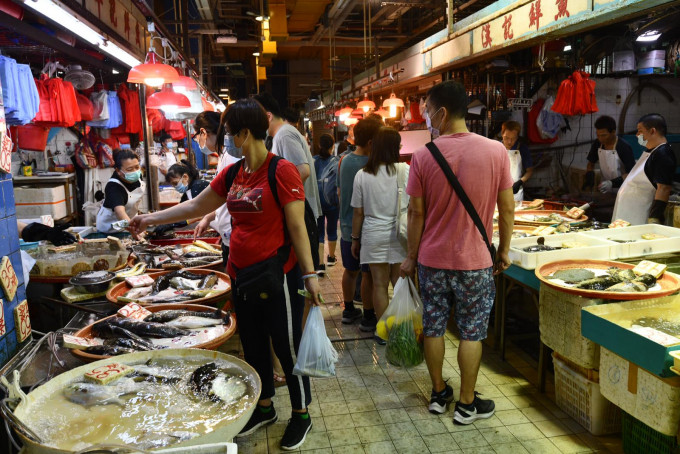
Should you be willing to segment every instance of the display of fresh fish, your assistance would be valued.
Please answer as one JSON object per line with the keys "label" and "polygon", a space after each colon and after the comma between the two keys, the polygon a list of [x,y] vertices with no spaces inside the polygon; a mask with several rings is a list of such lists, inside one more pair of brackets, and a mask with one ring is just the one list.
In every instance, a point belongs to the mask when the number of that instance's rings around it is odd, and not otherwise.
{"label": "display of fresh fish", "polygon": [[207,275],[200,281],[199,286],[200,289],[210,289],[217,284],[218,280],[218,278],[216,274],[212,273]]}
{"label": "display of fresh fish", "polygon": [[133,299],[137,299],[148,295],[152,292],[153,288],[154,287],[151,286],[147,287],[140,287],[131,289],[131,290],[124,294],[125,299],[126,298]]}
{"label": "display of fresh fish", "polygon": [[607,268],[607,273],[617,278],[621,281],[628,281],[633,280],[637,277],[634,272],[630,269],[622,269],[614,267]]}
{"label": "display of fresh fish", "polygon": [[111,345],[96,345],[85,348],[83,352],[95,355],[110,356],[115,356],[124,354],[133,353],[137,351],[136,349],[121,346]]}
{"label": "display of fresh fish", "polygon": [[641,283],[647,287],[645,288],[649,288],[655,285],[657,281],[656,277],[650,274],[644,274],[634,279],[634,282],[638,282]]}
{"label": "display of fresh fish", "polygon": [[224,322],[220,319],[210,318],[190,316],[184,316],[175,319],[171,321],[165,323],[166,325],[182,329],[194,329],[220,325]]}
{"label": "display of fresh fish", "polygon": [[170,279],[170,285],[176,289],[185,290],[198,290],[200,281],[187,279],[180,277],[174,277]]}
{"label": "display of fresh fish", "polygon": [[627,282],[622,282],[606,289],[606,291],[617,292],[645,292],[648,288],[643,284],[638,282],[632,281]]}
{"label": "display of fresh fish", "polygon": [[176,383],[182,379],[178,376],[170,374],[165,369],[158,367],[143,365],[134,365],[134,371],[131,376],[133,380],[138,381],[138,380],[154,382],[169,383]]}
{"label": "display of fresh fish", "polygon": [[164,323],[182,317],[191,316],[198,317],[221,319],[221,310],[218,310],[214,312],[210,311],[204,311],[172,310],[165,310],[156,312],[145,318],[145,321],[160,323]]}
{"label": "display of fresh fish", "polygon": [[606,275],[583,281],[578,284],[577,288],[583,289],[596,290],[605,290],[610,287],[621,282],[621,280],[614,276],[606,276]]}
{"label": "display of fresh fish", "polygon": [[143,340],[133,339],[126,337],[121,337],[117,338],[109,338],[104,341],[104,346],[114,346],[132,349],[136,351],[149,351],[155,349],[154,345],[151,343]]}
{"label": "display of fresh fish", "polygon": [[548,278],[553,279],[559,279],[563,281],[568,284],[575,284],[595,277],[595,273],[589,270],[585,269],[575,268],[577,269],[565,269],[556,271]]}
{"label": "display of fresh fish", "polygon": [[162,338],[170,338],[184,336],[192,334],[188,331],[172,327],[165,324],[134,320],[117,317],[113,317],[101,321],[92,325],[92,332],[98,337],[105,338],[118,337],[114,328],[119,327],[127,330],[137,335],[145,337]]}
{"label": "display of fresh fish", "polygon": [[216,259],[222,258],[220,254],[216,254],[216,253],[203,250],[201,251],[194,251],[188,252],[182,255],[182,258],[188,259],[201,258],[208,257]]}
{"label": "display of fresh fish", "polygon": [[119,398],[124,395],[135,393],[140,389],[140,385],[130,379],[124,378],[117,380],[114,384],[106,385],[101,385],[87,382],[73,383],[65,387],[63,391],[65,398],[70,401],[86,407],[112,404],[124,406],[124,402]]}
{"label": "display of fresh fish", "polygon": [[160,448],[196,437],[198,434],[190,432],[178,431],[173,431],[171,432],[165,432],[159,433],[153,432],[149,432],[138,438],[134,445],[137,449],[148,450]]}
{"label": "display of fresh fish", "polygon": [[247,386],[243,381],[236,377],[230,376],[218,371],[215,363],[210,363],[196,369],[190,378],[189,385],[194,392],[201,394],[214,401],[221,401],[226,403],[230,403],[242,397],[247,391]]}
{"label": "display of fresh fish", "polygon": [[562,249],[559,247],[554,247],[546,245],[541,244],[537,244],[537,245],[528,246],[521,249],[525,252],[533,253],[537,252],[550,251],[558,249]]}

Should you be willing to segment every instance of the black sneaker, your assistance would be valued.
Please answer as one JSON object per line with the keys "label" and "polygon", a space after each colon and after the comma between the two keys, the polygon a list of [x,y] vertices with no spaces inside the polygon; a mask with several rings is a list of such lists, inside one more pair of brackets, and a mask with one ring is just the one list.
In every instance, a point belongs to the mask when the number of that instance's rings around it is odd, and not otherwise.
{"label": "black sneaker", "polygon": [[236,436],[237,437],[247,436],[253,433],[258,429],[262,427],[276,422],[278,418],[275,408],[272,403],[269,411],[265,412],[262,411],[260,406],[257,406],[254,412],[245,426]]}
{"label": "black sneaker", "polygon": [[352,308],[343,310],[342,317],[342,324],[350,324],[362,317],[363,313],[361,309],[354,307]]}
{"label": "black sneaker", "polygon": [[473,403],[469,405],[465,405],[460,402],[456,403],[453,420],[455,424],[462,425],[468,425],[479,419],[486,419],[491,417],[495,412],[495,403],[491,400],[485,400],[478,397],[480,394],[476,391]]}
{"label": "black sneaker", "polygon": [[337,264],[337,257],[328,255],[326,261],[326,266],[331,267]]}
{"label": "black sneaker", "polygon": [[371,332],[375,331],[377,323],[377,319],[374,313],[370,316],[364,316],[361,321],[359,329],[364,332]]}
{"label": "black sneaker", "polygon": [[373,338],[376,343],[380,345],[386,345],[387,341],[376,335],[374,335]]}
{"label": "black sneaker", "polygon": [[440,392],[436,392],[432,389],[430,403],[428,407],[429,412],[433,414],[442,414],[446,412],[448,404],[453,401],[454,397],[454,393],[452,387],[446,384],[444,389]]}
{"label": "black sneaker", "polygon": [[326,273],[326,265],[324,264],[320,264],[316,269],[316,274],[320,276],[324,276]]}
{"label": "black sneaker", "polygon": [[311,418],[307,412],[307,418],[303,419],[302,415],[293,412],[291,418],[288,423],[281,441],[281,449],[288,451],[295,450],[303,444],[309,431],[311,430],[312,426]]}

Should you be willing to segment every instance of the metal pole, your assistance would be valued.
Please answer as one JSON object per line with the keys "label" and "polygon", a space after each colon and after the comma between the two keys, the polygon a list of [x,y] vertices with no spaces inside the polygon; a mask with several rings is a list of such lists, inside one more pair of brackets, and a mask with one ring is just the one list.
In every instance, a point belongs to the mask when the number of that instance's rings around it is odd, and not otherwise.
{"label": "metal pole", "polygon": [[203,39],[203,35],[198,35],[198,62],[200,81],[205,84],[204,76],[203,71],[203,46],[204,44]]}
{"label": "metal pole", "polygon": [[147,175],[146,174],[147,186],[147,199],[149,210],[153,210],[153,203],[151,191],[151,185],[150,174],[151,170],[149,148],[149,128],[148,119],[146,113],[146,86],[143,84],[138,84],[139,90],[139,103],[141,116],[143,135],[143,141],[144,157],[146,165]]}
{"label": "metal pole", "polygon": [[190,59],[191,52],[189,40],[188,12],[188,0],[181,0],[180,5],[181,5],[181,9],[180,13],[182,17],[182,37],[184,52],[186,54],[186,58]]}

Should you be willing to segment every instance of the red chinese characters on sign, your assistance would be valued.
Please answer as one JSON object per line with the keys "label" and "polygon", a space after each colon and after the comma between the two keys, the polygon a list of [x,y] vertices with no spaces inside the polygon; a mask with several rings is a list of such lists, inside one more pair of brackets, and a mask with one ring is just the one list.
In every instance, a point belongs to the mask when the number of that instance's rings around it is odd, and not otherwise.
{"label": "red chinese characters on sign", "polygon": [[5,293],[5,295],[8,301],[12,301],[16,293],[18,285],[18,281],[16,275],[9,257],[5,256],[0,263],[0,283]]}
{"label": "red chinese characters on sign", "polygon": [[490,31],[490,24],[486,24],[482,26],[481,35],[482,43],[482,47],[485,48],[490,47],[492,43],[492,39]]}
{"label": "red chinese characters on sign", "polygon": [[6,325],[5,321],[3,305],[3,302],[0,298],[0,337],[4,335],[6,332]]}
{"label": "red chinese characters on sign", "polygon": [[568,7],[568,0],[556,0],[556,5],[558,9],[558,13],[555,16],[555,20],[556,20],[561,17],[570,17],[570,15],[567,9]]}
{"label": "red chinese characters on sign", "polygon": [[116,376],[121,376],[133,372],[132,368],[123,364],[116,363],[113,363],[98,367],[85,374],[85,378],[96,381],[101,381]]}
{"label": "red chinese characters on sign", "polygon": [[135,42],[136,46],[140,47],[141,46],[140,33],[140,27],[138,23],[136,23],[135,26]]}
{"label": "red chinese characters on sign", "polygon": [[530,23],[529,28],[536,26],[536,30],[538,30],[540,26],[540,19],[543,15],[541,11],[541,0],[537,0],[537,1],[531,4],[530,13],[529,12]]}
{"label": "red chinese characters on sign", "polygon": [[129,11],[125,10],[123,17],[124,19],[124,31],[127,39],[129,40],[130,36],[130,15]]}
{"label": "red chinese characters on sign", "polygon": [[130,318],[138,320],[142,320],[152,314],[151,312],[136,303],[130,303],[125,306],[116,312],[123,317]]}
{"label": "red chinese characters on sign", "polygon": [[111,24],[115,27],[117,27],[116,6],[116,0],[109,0],[109,16]]}
{"label": "red chinese characters on sign", "polygon": [[7,173],[11,173],[11,160],[12,142],[8,135],[5,132],[2,136],[2,140],[0,146],[0,171]]}
{"label": "red chinese characters on sign", "polygon": [[512,14],[511,14],[504,17],[503,30],[504,28],[504,39],[506,40],[511,39],[514,37],[514,33],[512,30]]}
{"label": "red chinese characters on sign", "polygon": [[97,4],[98,10],[98,18],[102,19],[101,18],[101,8],[103,4],[104,0],[95,0]]}
{"label": "red chinese characters on sign", "polygon": [[17,339],[19,343],[23,342],[25,340],[30,336],[31,332],[31,326],[29,313],[27,301],[23,300],[14,310],[15,322],[15,327]]}

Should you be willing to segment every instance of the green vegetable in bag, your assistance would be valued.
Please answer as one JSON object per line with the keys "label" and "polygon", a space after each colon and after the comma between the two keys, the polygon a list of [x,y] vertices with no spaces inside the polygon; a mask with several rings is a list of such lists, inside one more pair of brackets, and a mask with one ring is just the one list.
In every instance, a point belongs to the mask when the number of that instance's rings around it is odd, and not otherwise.
{"label": "green vegetable in bag", "polygon": [[424,359],[423,348],[422,341],[418,343],[418,336],[414,327],[413,320],[409,318],[399,322],[395,322],[390,331],[386,347],[386,356],[389,363],[395,366],[408,368],[418,366]]}

